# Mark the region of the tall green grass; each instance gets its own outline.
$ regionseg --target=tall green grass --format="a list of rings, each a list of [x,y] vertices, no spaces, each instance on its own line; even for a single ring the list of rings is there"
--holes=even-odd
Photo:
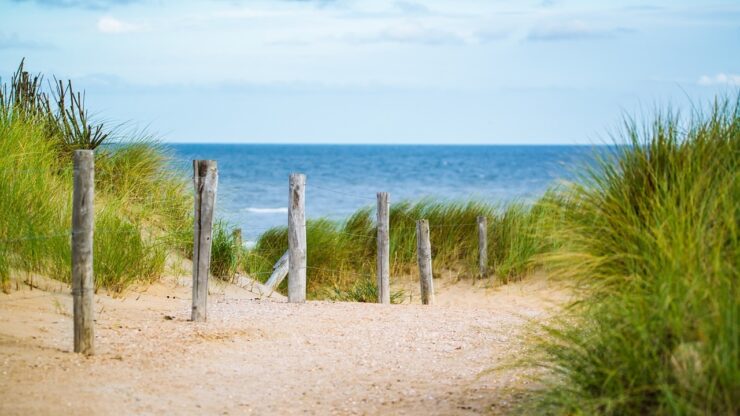
[[[552,269],[587,289],[562,318],[549,327],[541,347],[544,355],[540,364],[552,369],[557,376],[538,411],[556,414],[583,414],[734,415],[740,413],[740,293],[738,224],[740,219],[740,183],[738,179],[740,152],[740,100],[717,102],[709,112],[686,119],[673,112],[660,114],[645,126],[628,120],[619,141],[626,143],[585,173],[583,180],[564,191],[559,206],[563,219],[551,229],[561,245],[546,257]]]
[[[533,205],[515,204],[502,208],[479,202],[436,202],[429,199],[416,202],[401,202],[392,205],[390,211],[390,239],[391,273],[394,277],[417,274],[416,243],[416,220],[424,218],[430,221],[430,237],[433,253],[433,264],[436,270],[456,270],[462,278],[476,276],[478,272],[478,243],[477,216],[488,216],[489,268],[503,281],[523,276],[536,266],[535,257],[547,247],[537,233],[547,219],[548,204],[540,202]],[[324,219],[307,221],[307,284],[309,296],[315,298],[353,299],[361,301],[370,301],[375,298],[367,294],[374,291],[376,259],[376,226],[373,208],[362,208],[344,222],[337,222]],[[267,279],[274,264],[287,249],[287,228],[279,227],[266,232],[258,240],[256,246],[245,255],[243,266],[247,272],[263,280]]]
[[[212,276],[228,281],[234,278],[239,270],[239,263],[244,253],[244,249],[239,238],[234,233],[234,228],[224,221],[217,221],[214,225],[212,240],[211,259],[211,264],[210,271]]]
[[[182,234],[189,226],[192,206],[181,175],[172,169],[168,153],[151,138],[136,134],[126,134],[91,122],[84,105],[83,97],[72,90],[71,84],[60,83],[54,93],[45,93],[41,76],[27,76],[22,65],[9,83],[0,84],[0,283],[7,292],[10,273],[38,273],[64,281],[69,281],[71,254],[70,244],[72,179],[72,154],[75,149],[95,148],[96,186],[94,248],[96,286],[118,291],[134,281],[148,281],[163,274],[167,254],[174,247],[183,246]]]

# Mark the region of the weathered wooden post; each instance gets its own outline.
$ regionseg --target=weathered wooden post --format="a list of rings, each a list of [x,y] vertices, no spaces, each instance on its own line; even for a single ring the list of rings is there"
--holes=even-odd
[[[94,354],[94,337],[93,296],[94,292],[93,259],[94,200],[94,154],[92,150],[75,150],[74,156],[73,201],[72,226],[72,285],[74,332],[74,351],[88,355]]]
[[[306,179],[305,175],[295,173],[290,175],[289,186],[288,226],[289,252],[288,301],[292,303],[303,303],[306,299],[306,270],[307,264],[305,206],[305,189]]]
[[[390,287],[389,278],[390,260],[389,237],[389,194],[385,192],[381,192],[377,194],[377,265],[376,263],[378,298],[378,303],[385,304],[390,304]]]
[[[479,263],[480,277],[484,279],[487,275],[488,254],[487,233],[487,218],[484,216],[478,216],[477,219],[478,232],[479,252]]]
[[[273,271],[270,276],[265,285],[268,289],[273,290],[284,280],[289,271],[289,258],[290,252],[288,249],[275,264],[273,267]]]
[[[191,320],[198,322],[207,321],[207,307],[208,279],[210,267],[212,240],[213,221],[218,181],[217,161],[212,160],[193,160],[194,178],[194,236],[193,269],[192,311]]]
[[[423,305],[430,305],[434,303],[434,296],[431,249],[429,231],[429,225],[428,220],[417,220],[417,226],[416,230],[417,236],[417,256],[420,275],[421,299]]]

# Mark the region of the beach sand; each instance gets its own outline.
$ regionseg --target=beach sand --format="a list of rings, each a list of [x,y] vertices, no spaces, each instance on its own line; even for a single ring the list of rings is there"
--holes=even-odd
[[[569,295],[540,274],[524,281],[490,288],[484,282],[456,281],[445,277],[435,280],[437,305],[429,306],[415,304],[387,305],[314,301],[303,304],[287,304],[279,294],[268,299],[259,297],[259,289],[212,283],[207,323],[190,323],[190,289],[187,278],[168,278],[145,288],[132,289],[121,295],[96,294],[96,356],[86,357],[72,353],[71,295],[65,285],[36,277],[31,285],[17,281],[11,294],[0,294],[0,415],[93,414],[409,414],[505,414],[532,385],[528,378],[532,371],[515,368],[492,370],[522,356],[527,342],[521,337],[529,320],[543,320],[565,302]],[[398,283],[418,302],[418,281]]]

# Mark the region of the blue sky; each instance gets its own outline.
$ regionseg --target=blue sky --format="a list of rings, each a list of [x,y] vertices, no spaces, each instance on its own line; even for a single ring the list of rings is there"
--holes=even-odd
[[[658,104],[685,108],[688,102],[706,101],[716,94],[738,91],[740,80],[740,1],[628,1],[364,0],[223,0],[201,1],[149,0],[13,0],[0,2],[0,75],[5,79],[24,56],[31,70],[74,80],[87,91],[88,104],[102,118],[148,128],[166,140],[178,142],[284,142],[378,143],[565,144],[598,142],[615,128],[622,113],[647,113]]]

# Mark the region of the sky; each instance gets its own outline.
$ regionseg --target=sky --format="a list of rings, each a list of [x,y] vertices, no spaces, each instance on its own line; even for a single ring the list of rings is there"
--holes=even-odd
[[[490,144],[582,144],[600,142],[617,129],[624,114],[645,116],[658,107],[690,108],[719,94],[735,94],[740,88],[740,1],[623,1],[371,0],[1,0],[0,5],[0,75],[5,81],[24,57],[28,71],[70,79],[87,93],[87,104],[99,119],[144,129],[169,142]]]

